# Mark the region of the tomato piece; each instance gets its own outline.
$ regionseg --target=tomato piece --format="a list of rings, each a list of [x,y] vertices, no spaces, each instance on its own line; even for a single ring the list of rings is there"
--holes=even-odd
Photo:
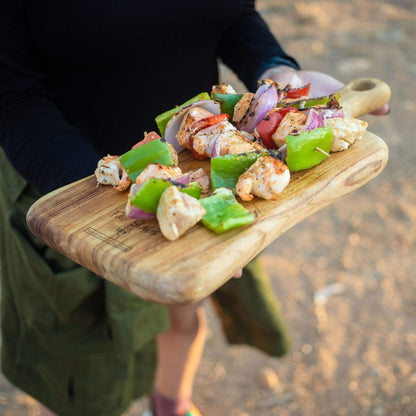
[[[260,137],[264,146],[268,149],[275,149],[276,145],[272,139],[272,136],[279,126],[280,123],[284,117],[288,112],[299,112],[296,108],[288,106],[289,107],[283,107],[277,110],[266,115],[262,121],[256,126],[256,130]]]
[[[310,86],[311,88],[311,83],[310,83],[302,87],[290,89],[286,92],[285,98],[288,99],[298,99],[309,96]]]
[[[158,133],[157,133],[153,131],[151,132],[146,134],[144,138],[133,146],[132,149],[134,149],[140,146],[153,140],[160,139],[162,139],[161,138]]]

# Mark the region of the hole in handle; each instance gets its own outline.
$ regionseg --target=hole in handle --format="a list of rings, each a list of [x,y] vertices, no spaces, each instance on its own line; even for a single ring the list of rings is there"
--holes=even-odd
[[[376,83],[372,80],[368,79],[369,80],[358,80],[351,85],[351,89],[355,91],[367,91],[372,89],[376,87]]]

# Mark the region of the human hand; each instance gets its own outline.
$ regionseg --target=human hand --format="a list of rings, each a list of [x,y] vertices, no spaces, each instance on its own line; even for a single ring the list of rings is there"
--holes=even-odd
[[[325,73],[315,71],[303,70],[298,70],[285,66],[281,66],[268,69],[262,76],[262,80],[268,78],[278,82],[284,85],[295,82],[302,86],[311,82],[310,97],[316,97],[325,96],[336,92],[341,89],[344,85],[342,82]],[[375,115],[384,115],[390,112],[390,107],[386,103],[383,107],[370,114]]]
[[[239,269],[232,277],[234,278],[238,278],[242,277],[242,275],[243,269]]]

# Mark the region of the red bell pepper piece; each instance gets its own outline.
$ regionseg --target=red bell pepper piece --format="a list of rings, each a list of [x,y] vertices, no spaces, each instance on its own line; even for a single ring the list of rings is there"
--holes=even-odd
[[[288,112],[298,112],[299,110],[293,107],[287,106],[289,107],[283,107],[267,114],[264,118],[256,127],[257,132],[261,139],[264,146],[268,149],[275,149],[276,145],[272,139],[272,136],[279,126],[281,121]]]
[[[221,122],[229,119],[229,115],[227,114],[219,114],[217,115],[209,116],[196,121],[191,127],[192,133],[196,134],[201,130]]]
[[[299,88],[293,88],[288,90],[285,94],[285,99],[299,99],[303,97],[308,97],[311,85],[311,83]]]

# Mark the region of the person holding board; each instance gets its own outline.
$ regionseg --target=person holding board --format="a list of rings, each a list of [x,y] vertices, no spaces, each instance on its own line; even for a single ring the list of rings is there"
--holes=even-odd
[[[198,415],[192,407],[192,385],[203,347],[206,329],[205,315],[201,305],[165,306],[147,302],[100,278],[49,248],[30,233],[25,222],[26,211],[42,195],[93,173],[100,158],[107,153],[122,154],[132,146],[145,130],[152,129],[155,116],[201,91],[209,91],[218,81],[218,58],[233,70],[250,90],[255,90],[257,80],[265,76],[282,82],[296,70],[304,82],[313,82],[316,94],[334,92],[343,84],[326,74],[300,70],[298,63],[283,51],[250,0],[126,2],[88,0],[24,2],[0,0],[0,253],[2,288],[2,371],[11,382],[38,400],[51,411],[60,416],[119,416],[135,398],[151,392],[153,416]],[[247,266],[241,279],[233,279],[213,296],[230,342],[252,344],[275,357],[288,350],[288,338],[279,316],[278,304],[272,296],[265,271],[258,259]]]

